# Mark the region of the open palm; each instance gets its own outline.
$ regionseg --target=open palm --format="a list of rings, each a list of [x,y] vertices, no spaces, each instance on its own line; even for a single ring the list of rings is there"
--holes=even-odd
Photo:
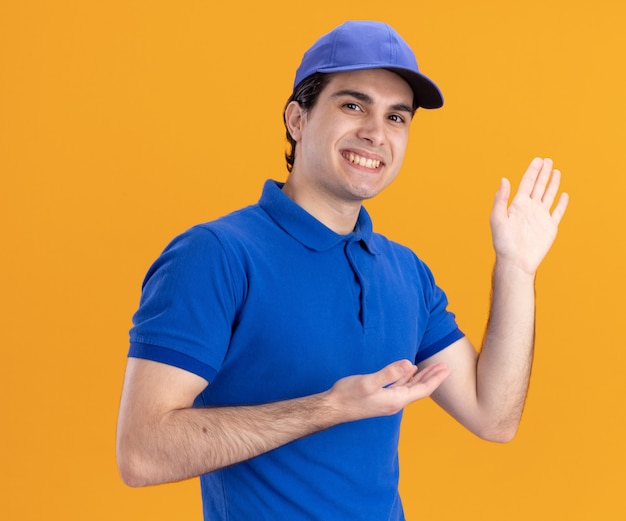
[[[519,188],[510,205],[509,200],[511,189],[510,182],[506,179],[502,179],[500,187],[496,195],[491,216],[491,224],[494,248],[498,259],[510,262],[529,274],[534,274],[555,240],[559,224],[566,210],[569,197],[563,192],[554,206],[560,183],[560,171],[553,169],[553,160],[536,158],[530,164],[521,181]]]

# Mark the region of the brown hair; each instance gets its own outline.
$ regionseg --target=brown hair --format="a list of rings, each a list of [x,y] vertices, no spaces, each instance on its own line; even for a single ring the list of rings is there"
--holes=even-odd
[[[291,135],[287,126],[285,114],[287,106],[294,100],[306,111],[311,110],[315,105],[324,87],[328,84],[331,74],[316,73],[301,81],[294,89],[293,93],[287,101],[283,113],[283,120],[285,124],[286,136],[288,143],[288,149],[285,153],[287,171],[291,172],[294,164],[296,147],[296,142]]]

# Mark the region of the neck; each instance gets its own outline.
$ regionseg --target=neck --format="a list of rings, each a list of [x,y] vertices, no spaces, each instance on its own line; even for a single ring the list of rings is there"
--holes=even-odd
[[[336,233],[342,235],[346,235],[350,233],[354,230],[359,214],[361,206],[361,201],[340,201],[335,198],[330,197],[322,190],[316,190],[310,187],[302,186],[292,174],[285,183],[283,187],[283,192],[306,211],[327,227]]]

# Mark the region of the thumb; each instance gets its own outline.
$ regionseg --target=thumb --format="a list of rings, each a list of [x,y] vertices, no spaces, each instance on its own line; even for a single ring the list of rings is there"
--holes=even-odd
[[[506,178],[501,178],[500,185],[498,190],[495,195],[493,208],[492,215],[492,219],[501,219],[506,217],[511,190],[511,186],[510,181]]]

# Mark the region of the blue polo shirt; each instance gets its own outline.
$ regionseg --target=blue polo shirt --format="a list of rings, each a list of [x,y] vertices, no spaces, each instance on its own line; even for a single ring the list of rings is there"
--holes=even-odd
[[[148,272],[144,282],[140,306],[133,319],[129,356],[149,359],[173,365],[198,374],[211,383],[196,400],[196,406],[256,404],[311,395],[328,389],[339,379],[349,375],[371,373],[398,359],[424,360],[463,336],[447,306],[446,296],[436,285],[429,269],[408,249],[373,232],[369,214],[362,208],[353,234],[338,236],[283,194],[280,183],[268,180],[258,203],[209,223],[195,226],[172,241]],[[321,520],[404,520],[397,489],[398,469],[397,449],[401,412],[393,416],[350,422],[288,444],[256,458],[201,477],[205,519],[218,520],[308,519]]]

